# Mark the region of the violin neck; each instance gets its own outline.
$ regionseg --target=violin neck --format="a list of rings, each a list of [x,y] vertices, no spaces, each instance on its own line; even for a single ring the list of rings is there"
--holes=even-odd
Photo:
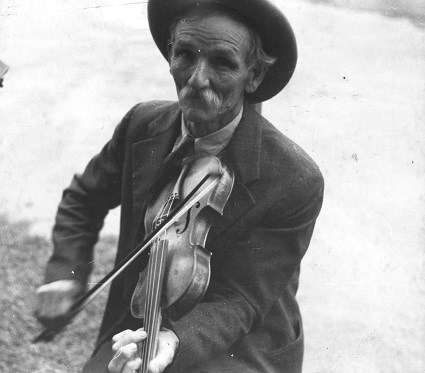
[[[139,373],[146,373],[149,362],[155,357],[157,348],[158,338],[162,319],[161,312],[161,301],[166,260],[168,245],[168,240],[158,240],[151,247],[149,262],[148,266],[145,309],[144,328],[147,334],[147,338],[142,343],[140,350],[140,356],[143,362]]]
[[[140,356],[142,360],[142,364],[139,373],[148,373],[148,367],[149,363],[156,355],[157,351],[158,337],[160,329],[161,323],[161,316],[160,311],[158,317],[150,328],[148,328],[150,332],[149,333],[146,339],[142,342],[140,352]]]

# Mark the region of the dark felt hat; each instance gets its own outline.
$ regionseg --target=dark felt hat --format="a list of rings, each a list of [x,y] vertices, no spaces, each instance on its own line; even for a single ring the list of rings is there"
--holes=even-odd
[[[252,103],[266,101],[281,91],[289,81],[295,69],[297,58],[297,50],[295,37],[291,26],[286,18],[277,7],[267,0],[149,0],[148,7],[148,17],[150,29],[155,42],[164,57],[168,60],[168,50],[167,45],[171,23],[177,17],[184,14],[188,9],[203,5],[217,5],[225,9],[227,8],[246,19],[250,24],[258,33],[262,41],[265,52],[271,56],[276,57],[277,61],[267,72],[261,84],[254,93],[246,95],[246,99]]]

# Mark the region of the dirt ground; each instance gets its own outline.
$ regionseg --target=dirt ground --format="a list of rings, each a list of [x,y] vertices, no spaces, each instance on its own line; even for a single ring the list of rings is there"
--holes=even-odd
[[[310,248],[303,262],[299,301],[303,313],[306,338],[305,372],[425,372],[425,153],[425,30],[405,18],[386,18],[382,15],[293,0],[277,1],[293,24],[299,47],[299,63],[292,81],[282,93],[263,105],[263,115],[306,150],[320,166],[326,181],[325,201]],[[12,67],[0,92],[0,211],[13,220],[27,219],[33,223],[33,231],[48,237],[61,191],[110,137],[116,124],[129,108],[139,101],[154,99],[175,99],[175,94],[166,63],[154,46],[148,31],[144,3],[132,3],[115,0],[63,1],[44,0],[42,10],[35,0],[23,2],[7,0],[0,4],[0,58]],[[118,211],[114,211],[108,219],[104,232],[117,234]]]

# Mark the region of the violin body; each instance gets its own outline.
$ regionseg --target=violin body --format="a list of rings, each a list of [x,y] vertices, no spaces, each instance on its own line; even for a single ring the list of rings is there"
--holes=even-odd
[[[188,194],[203,180],[207,179],[207,182],[216,182],[215,186],[181,217],[174,222],[169,229],[151,245],[150,249],[148,265],[141,273],[132,297],[131,310],[134,317],[144,319],[144,327],[148,335],[148,341],[144,344],[153,344],[147,353],[142,352],[142,360],[150,360],[155,354],[156,337],[163,317],[169,320],[178,320],[193,308],[203,297],[207,289],[210,278],[210,263],[211,253],[205,249],[205,245],[209,231],[212,225],[222,214],[233,187],[234,179],[234,173],[216,157],[203,157],[186,164],[177,180],[166,186],[150,204],[145,215],[145,228],[147,235],[160,225],[172,210],[176,202],[181,200]]]
[[[165,268],[164,277],[162,281],[162,291],[160,303],[162,314],[166,319],[177,320],[192,309],[203,297],[208,286],[210,277],[210,260],[211,254],[200,246],[192,245],[181,250],[176,250],[176,245],[171,245],[167,242],[163,242],[166,246],[167,257]],[[146,296],[147,290],[147,271],[140,272],[138,284],[134,290],[131,305],[131,310],[134,317],[145,319],[146,304],[148,297]]]

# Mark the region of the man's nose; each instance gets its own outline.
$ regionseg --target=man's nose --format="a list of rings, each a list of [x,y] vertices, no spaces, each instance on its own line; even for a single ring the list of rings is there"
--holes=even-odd
[[[198,90],[209,87],[209,73],[208,68],[207,61],[203,60],[204,59],[199,59],[188,81],[188,83],[193,89]]]

